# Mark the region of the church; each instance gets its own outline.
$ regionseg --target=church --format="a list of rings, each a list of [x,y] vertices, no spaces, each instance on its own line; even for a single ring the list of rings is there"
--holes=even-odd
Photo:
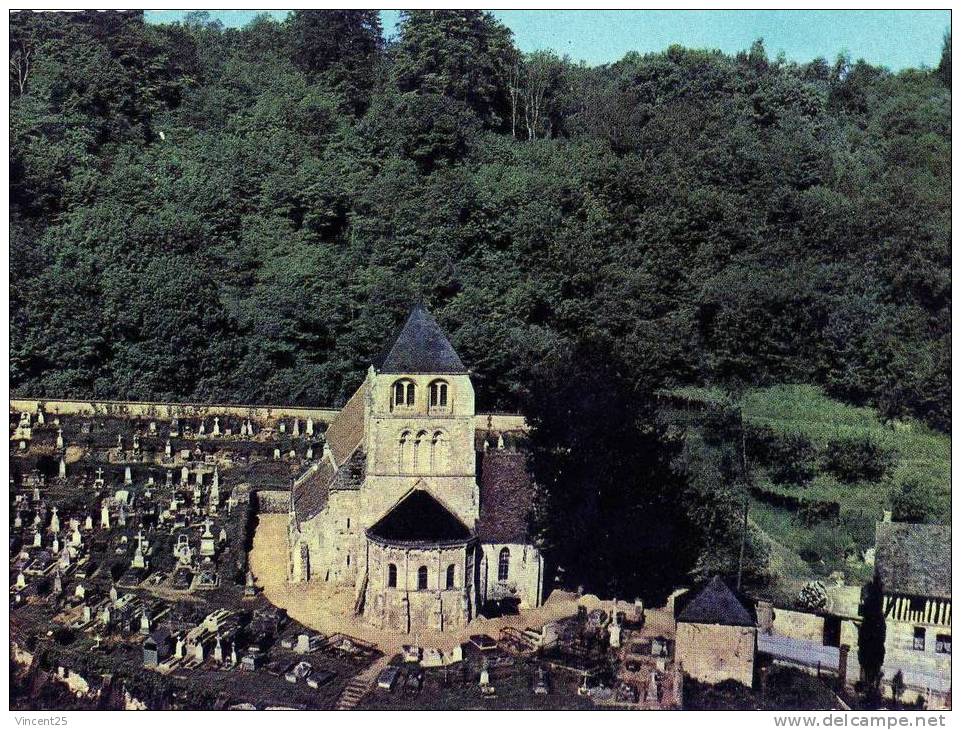
[[[363,383],[329,425],[322,457],[293,482],[289,515],[289,579],[294,582],[321,581],[354,588],[354,611],[379,628],[401,632],[460,629],[487,606],[509,603],[525,609],[542,603],[544,560],[528,534],[528,517],[533,503],[533,486],[523,452],[505,444],[504,435],[493,431],[490,417],[477,416],[471,376],[433,316],[418,305],[381,357],[369,369]]]

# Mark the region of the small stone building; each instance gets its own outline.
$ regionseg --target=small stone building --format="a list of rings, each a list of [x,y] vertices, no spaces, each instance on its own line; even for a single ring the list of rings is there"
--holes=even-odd
[[[685,674],[698,681],[713,684],[732,679],[749,687],[753,687],[755,658],[757,647],[757,622],[753,609],[730,589],[719,576],[715,576],[710,582],[699,590],[685,603],[679,602],[676,620],[676,660]]]
[[[489,433],[478,423],[470,374],[435,320],[423,307],[416,307],[385,353],[370,367],[363,383],[327,428],[323,455],[292,485],[290,510],[288,575],[293,582],[323,581],[354,588],[356,611],[376,626],[397,631],[444,630],[464,626],[487,604],[508,597],[522,607],[540,606],[543,586],[543,558],[526,533],[533,489],[522,452],[507,448],[501,435],[494,436],[495,448],[489,448]]]
[[[883,611],[886,619],[885,648],[882,682],[890,694],[891,681],[900,670],[904,681],[903,702],[913,702],[921,697],[929,709],[950,707],[951,678],[951,526],[889,522],[885,521],[877,524],[875,572],[883,597]]]

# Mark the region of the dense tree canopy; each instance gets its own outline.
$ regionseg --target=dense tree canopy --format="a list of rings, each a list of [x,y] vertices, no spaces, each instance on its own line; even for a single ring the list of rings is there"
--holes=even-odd
[[[298,11],[282,24],[263,17],[238,31],[193,14],[184,24],[150,26],[139,13],[13,14],[11,35],[11,385],[20,394],[336,404],[356,388],[368,362],[417,296],[425,298],[476,375],[480,408],[516,409],[536,382],[539,364],[586,333],[610,342],[625,379],[640,391],[681,383],[735,384],[795,381],[820,383],[839,398],[878,405],[889,418],[914,414],[945,430],[950,421],[950,65],[892,73],[846,57],[801,65],[768,58],[760,41],[738,56],[676,47],[591,69],[545,53],[524,56],[492,15],[474,11],[405,12],[395,42],[384,43],[376,12]]]

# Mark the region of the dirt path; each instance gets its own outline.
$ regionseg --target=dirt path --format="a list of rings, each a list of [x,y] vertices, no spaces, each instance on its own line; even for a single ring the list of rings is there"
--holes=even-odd
[[[353,615],[353,590],[338,588],[319,582],[307,584],[289,584],[286,579],[286,536],[287,515],[265,514],[260,516],[249,558],[256,584],[264,590],[265,597],[276,606],[286,609],[291,617],[315,630],[328,635],[341,632],[375,644],[387,657],[396,654],[405,643],[448,651],[466,640],[471,634],[484,633],[497,638],[502,628],[510,626],[520,629],[531,627],[539,628],[550,621],[575,614],[579,605],[611,611],[614,603],[589,595],[578,599],[576,595],[560,591],[552,592],[545,603],[536,609],[522,610],[519,614],[492,619],[477,618],[459,632],[426,631],[413,634],[407,634],[384,631],[367,624],[364,619]],[[670,636],[674,633],[673,616],[664,609],[647,611],[648,630]],[[619,610],[631,610],[626,604],[620,603]]]

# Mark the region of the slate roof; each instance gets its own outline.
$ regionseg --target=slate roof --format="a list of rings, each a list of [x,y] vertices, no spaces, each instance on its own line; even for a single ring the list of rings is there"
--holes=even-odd
[[[412,310],[406,322],[391,344],[374,364],[378,371],[384,373],[434,373],[457,374],[468,372],[448,339],[432,315],[420,305],[416,305]]]
[[[525,454],[516,451],[502,450],[489,450],[480,454],[479,463],[480,508],[477,529],[478,536],[482,542],[491,543],[528,544],[528,516],[533,506],[533,483],[527,468]]]
[[[452,513],[425,490],[415,489],[405,497],[368,530],[369,534],[387,541],[431,543],[468,540],[472,537],[470,530]]]
[[[365,429],[365,402],[368,385],[366,379],[337,415],[333,418],[324,435],[338,467],[348,459],[362,442]]]
[[[292,498],[296,521],[299,523],[310,519],[323,510],[327,505],[331,482],[336,475],[336,471],[328,459],[321,459],[315,470],[294,484]]]
[[[347,490],[359,490],[365,478],[366,472],[366,453],[361,449],[357,449],[350,458],[350,459],[340,466],[333,480],[330,484],[330,491]]]
[[[724,582],[719,576],[715,576],[684,605],[677,617],[678,623],[688,623],[735,626],[756,626],[756,620],[752,610],[747,607]]]
[[[951,599],[951,526],[890,522],[882,522],[877,524],[875,569],[884,593],[943,599]]]

